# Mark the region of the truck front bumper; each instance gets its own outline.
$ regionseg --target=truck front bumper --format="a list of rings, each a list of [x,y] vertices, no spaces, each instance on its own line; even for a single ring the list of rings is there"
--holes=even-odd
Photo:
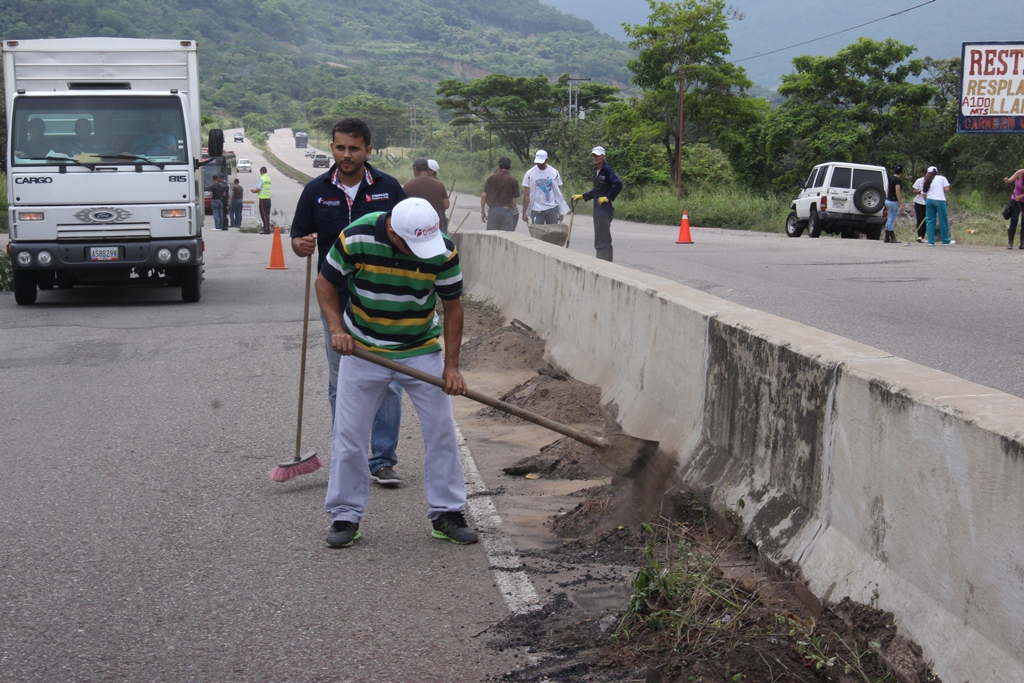
[[[203,263],[203,245],[201,237],[144,241],[46,242],[13,242],[9,243],[10,263],[13,270],[79,270],[131,268],[159,269],[199,265]]]

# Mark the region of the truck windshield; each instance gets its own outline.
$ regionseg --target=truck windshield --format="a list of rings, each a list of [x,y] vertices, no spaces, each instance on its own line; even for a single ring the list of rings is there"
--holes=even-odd
[[[21,97],[16,100],[11,122],[11,166],[45,166],[82,164],[133,165],[143,160],[161,164],[187,163],[188,157],[181,100],[173,96],[83,96],[69,95],[58,97]]]

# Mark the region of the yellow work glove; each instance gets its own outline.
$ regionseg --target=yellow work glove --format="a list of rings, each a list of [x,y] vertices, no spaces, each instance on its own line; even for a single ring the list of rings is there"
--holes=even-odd
[[[597,200],[597,203],[601,205],[609,203],[610,200],[607,197],[603,196]]]
[[[574,194],[576,195],[572,195],[572,200],[575,201],[579,201],[583,199],[583,195],[581,194]]]

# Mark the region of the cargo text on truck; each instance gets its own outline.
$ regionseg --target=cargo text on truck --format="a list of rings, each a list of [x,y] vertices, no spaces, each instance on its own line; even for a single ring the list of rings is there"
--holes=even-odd
[[[223,156],[223,131],[210,131],[207,158],[202,161],[196,41],[93,38],[16,41],[2,42],[8,128],[8,186],[10,241],[8,245],[17,304],[35,304],[38,291],[87,284],[161,283],[180,288],[185,302],[199,301],[203,272],[203,194],[201,166]]]

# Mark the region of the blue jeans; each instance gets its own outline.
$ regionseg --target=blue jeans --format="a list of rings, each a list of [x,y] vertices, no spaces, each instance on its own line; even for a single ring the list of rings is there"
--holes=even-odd
[[[230,225],[233,227],[241,227],[242,221],[242,216],[243,200],[239,199],[237,200],[232,200],[230,207]]]
[[[223,226],[223,200],[211,200],[211,209],[214,220],[215,230],[221,230]]]
[[[369,469],[372,474],[382,467],[397,465],[398,458],[396,451],[399,435],[401,416],[401,385],[393,380],[389,385],[373,418],[370,444],[371,456],[369,460]],[[331,408],[332,426],[336,418],[336,402],[339,369],[341,356],[330,346],[330,336],[325,318],[320,314],[324,332],[328,363],[329,381],[328,396]]]
[[[926,199],[926,216],[927,240],[929,244],[935,244],[935,234],[936,220],[939,224],[941,240],[943,244],[949,244],[951,240],[948,223],[947,202],[939,200]]]
[[[558,223],[559,207],[551,207],[553,208],[542,210],[535,210],[531,211],[531,219],[533,224],[551,224],[553,225]]]
[[[894,226],[900,207],[900,203],[896,201],[886,200],[885,204],[888,210],[887,220],[885,226],[885,231],[894,232]]]
[[[489,206],[486,230],[515,231],[519,217],[518,210],[499,206]]]

